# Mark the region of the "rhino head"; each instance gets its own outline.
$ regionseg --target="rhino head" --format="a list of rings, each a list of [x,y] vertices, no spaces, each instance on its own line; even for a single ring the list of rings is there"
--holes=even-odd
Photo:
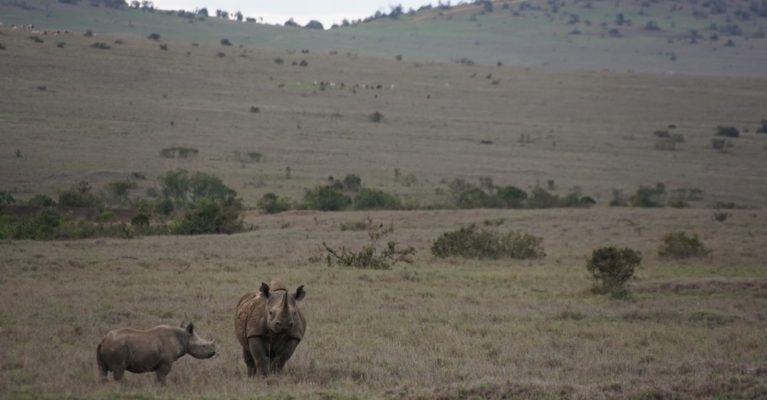
[[[208,341],[198,336],[192,323],[189,323],[185,329],[186,333],[189,335],[187,352],[192,356],[199,359],[205,359],[213,357],[216,353],[215,340]]]
[[[283,289],[273,290],[265,283],[261,284],[260,291],[267,300],[266,305],[266,323],[268,331],[275,334],[287,332],[294,328],[298,320],[298,311],[297,302],[304,298],[305,292],[302,285],[298,287],[294,294],[289,294],[287,290]]]

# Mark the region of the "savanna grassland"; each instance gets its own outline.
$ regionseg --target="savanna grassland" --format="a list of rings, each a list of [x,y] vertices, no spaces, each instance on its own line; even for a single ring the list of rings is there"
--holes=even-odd
[[[391,56],[383,58],[297,46],[289,50],[244,46],[232,35],[233,47],[218,44],[221,38],[150,40],[143,35],[109,33],[49,35],[2,25],[0,39],[0,189],[21,202],[41,193],[53,196],[84,179],[98,192],[114,181],[144,175],[129,198],[144,198],[158,175],[180,168],[217,175],[243,199],[247,232],[232,235],[164,236],[45,241],[5,240],[0,243],[0,397],[9,398],[518,398],[757,399],[767,397],[767,212],[763,209],[767,192],[767,134],[757,133],[767,105],[767,80],[759,77],[673,75],[439,63]],[[308,293],[302,304],[308,332],[282,376],[249,380],[233,330],[234,306],[241,295],[277,275],[293,288],[303,283]],[[122,326],[144,327],[193,321],[202,336],[217,339],[220,355],[210,360],[179,359],[163,388],[154,383],[154,376],[128,374],[124,383],[99,383],[94,349],[107,330]],[[562,196],[575,188],[597,200],[593,208],[495,210],[432,209],[455,177],[475,183],[482,179],[529,189],[541,186]],[[255,209],[258,198],[269,191],[298,201],[307,189],[347,174],[359,174],[365,186],[383,189],[404,199],[413,210],[321,212],[302,209],[264,216]],[[523,231],[540,237],[547,256],[536,260],[482,260],[434,257],[429,249],[441,233],[471,224],[498,231]],[[368,242],[368,233],[344,228],[367,220],[395,228],[388,239],[417,249],[412,264],[398,263],[387,271],[326,266],[323,244],[356,249]],[[595,292],[585,264],[593,249],[606,245],[627,246],[642,252],[643,261],[627,294],[617,298]],[[699,189],[702,194],[687,209],[607,207],[616,190],[626,193],[662,182],[667,189]],[[687,261],[658,256],[662,236],[679,230],[697,234],[710,252]],[[740,129],[730,148],[712,149],[712,140],[718,125]],[[194,148],[199,152],[186,159],[161,157],[161,150],[174,147]],[[659,149],[659,129],[685,138],[671,149]],[[382,29],[379,20],[360,29]],[[717,202],[733,209],[713,210]]]
[[[710,210],[602,210],[353,212],[339,213],[310,212],[248,217],[260,227],[257,231],[235,235],[3,243],[2,290],[0,383],[4,397],[64,396],[78,398],[147,397],[224,398],[252,397],[299,398],[467,398],[611,398],[763,398],[767,393],[765,383],[767,280],[764,269],[767,216],[763,211],[737,210],[723,223],[712,220]],[[240,295],[277,274],[292,285],[305,284],[309,294],[301,305],[308,322],[308,332],[282,377],[249,380],[233,330],[233,308]],[[116,326],[147,326],[193,320],[202,335],[217,339],[220,355],[210,360],[181,359],[175,364],[166,388],[156,386],[153,375],[128,375],[124,384],[98,382],[94,348],[103,334]],[[441,231],[487,220],[504,219],[499,229],[520,229],[543,237],[548,257],[539,261],[436,260],[427,249]],[[398,264],[387,272],[324,266],[320,242],[356,247],[366,240],[365,232],[341,231],[339,225],[367,217],[396,227],[392,239],[415,246],[419,251],[413,264]],[[636,248],[646,256],[628,299],[618,300],[590,292],[592,284],[583,266],[590,249],[608,243]],[[706,258],[680,262],[657,258],[659,236],[678,228],[699,233],[713,252]]]

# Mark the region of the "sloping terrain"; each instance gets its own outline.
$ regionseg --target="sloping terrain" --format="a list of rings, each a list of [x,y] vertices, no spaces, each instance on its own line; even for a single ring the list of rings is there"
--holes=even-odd
[[[0,158],[0,184],[22,200],[42,191],[52,195],[83,179],[98,188],[138,171],[150,180],[173,168],[204,171],[221,177],[253,206],[263,193],[272,192],[298,199],[305,189],[327,181],[328,176],[359,175],[367,185],[383,188],[425,205],[455,177],[476,183],[480,177],[490,177],[497,184],[530,188],[541,185],[564,194],[576,186],[605,206],[612,198],[614,188],[630,194],[640,185],[665,184],[669,190],[698,188],[705,194],[697,206],[710,206],[720,201],[746,206],[763,206],[767,185],[764,158],[767,135],[756,132],[767,102],[767,81],[760,79],[676,77],[597,72],[554,72],[508,67],[492,67],[411,62],[350,56],[176,43],[161,44],[144,38],[86,37],[80,34],[48,36],[3,28],[0,38],[7,48],[0,51],[0,131],[4,153]],[[727,139],[735,146],[723,153],[710,147],[718,125],[734,126],[743,131],[739,138]],[[674,151],[658,149],[657,129],[683,136]],[[194,148],[200,153],[186,160],[161,157],[161,150],[176,147]],[[243,156],[256,151],[264,157],[255,163]],[[382,122],[370,122],[371,113],[381,112]],[[110,49],[93,48],[94,43],[105,43]],[[28,39],[40,36],[42,44]]]
[[[322,51],[350,52],[389,58],[398,55],[423,61],[455,62],[459,61],[493,65],[499,62],[510,65],[556,69],[578,69],[649,72],[659,74],[679,74],[745,76],[765,76],[764,64],[767,60],[767,41],[764,37],[767,26],[767,6],[757,1],[750,3],[735,1],[711,2],[641,1],[495,1],[490,13],[480,4],[462,5],[446,9],[424,9],[412,14],[396,14],[397,18],[384,16],[365,23],[353,24],[326,31],[275,26],[210,18],[199,19],[184,13],[119,9],[33,0],[3,0],[0,4],[0,21],[7,25],[33,24],[47,29],[92,30],[98,33],[144,37],[155,32],[171,42],[217,43],[225,37],[236,45]]]

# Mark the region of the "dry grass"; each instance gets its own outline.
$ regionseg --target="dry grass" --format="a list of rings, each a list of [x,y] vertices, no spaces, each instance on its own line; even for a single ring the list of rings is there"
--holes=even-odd
[[[297,213],[251,218],[260,230],[232,236],[171,237],[63,242],[8,242],[0,244],[4,261],[0,269],[0,397],[70,396],[79,398],[136,397],[234,398],[238,397],[389,398],[615,398],[711,398],[726,396],[757,398],[767,395],[765,380],[767,280],[762,261],[767,258],[767,212],[736,210],[725,224],[713,221],[706,210],[670,211],[592,210],[334,213]],[[233,332],[233,307],[240,295],[278,274],[293,286],[305,283],[309,294],[301,306],[308,319],[307,335],[282,377],[249,380]],[[165,388],[157,387],[151,375],[128,375],[125,384],[98,383],[94,349],[104,332],[119,326],[147,327],[162,323],[175,324],[193,320],[202,335],[218,339],[221,355],[211,360],[182,359],[174,365]],[[500,229],[514,228],[543,236],[548,256],[544,261],[506,261],[440,260],[430,257],[427,245],[443,230],[489,218],[506,218]],[[318,258],[321,242],[355,244],[367,240],[365,232],[339,231],[340,223],[358,220],[368,214],[375,221],[393,221],[396,240],[419,247],[416,263],[386,271],[366,271],[326,267]],[[584,261],[594,244],[609,243],[636,247],[648,255],[629,300],[614,300],[592,293]],[[680,222],[710,241],[713,254],[694,263],[668,263],[653,255],[663,233]],[[636,220],[638,227],[619,221]]]
[[[44,191],[52,194],[84,178],[97,188],[139,170],[150,179],[178,167],[214,173],[244,196],[246,204],[253,205],[266,191],[301,198],[303,189],[352,172],[361,176],[364,182],[428,204],[442,181],[460,177],[476,183],[478,177],[491,176],[496,184],[512,184],[525,189],[554,180],[561,195],[576,185],[603,205],[610,201],[613,187],[632,193],[638,186],[664,182],[668,188],[702,188],[705,206],[721,200],[759,207],[767,190],[764,135],[747,134],[738,139],[728,155],[709,148],[716,125],[756,128],[767,103],[767,80],[585,72],[554,72],[508,67],[504,68],[407,62],[323,54],[289,54],[274,50],[236,49],[249,57],[215,58],[216,48],[175,42],[169,51],[159,51],[151,40],[132,40],[106,51],[94,51],[86,37],[65,36],[66,48],[58,50],[53,43],[33,44],[22,34],[4,30],[7,50],[0,54],[3,95],[0,100],[0,126],[3,147],[9,149],[0,159],[0,184],[20,199]],[[674,152],[654,151],[654,132],[673,123],[686,139]],[[174,146],[195,147],[201,152],[192,160],[163,159],[158,155],[161,149]],[[232,154],[253,149],[265,155],[261,163],[241,163]],[[404,177],[413,172],[418,183],[408,187],[394,181],[395,169]],[[371,124],[367,118],[375,110],[386,116],[381,124]],[[483,77],[490,73],[505,84],[493,86]],[[290,65],[304,57],[310,62],[307,69]],[[322,90],[314,81],[336,83]],[[521,134],[529,135],[530,143],[518,143]],[[355,88],[365,85],[382,85],[381,89]],[[285,65],[274,64],[275,57],[285,58]],[[38,84],[47,86],[47,92],[36,91]],[[285,179],[286,166],[291,168],[291,179]],[[255,103],[261,113],[248,112]],[[20,148],[23,159],[12,156]]]
[[[735,209],[724,222],[714,221],[712,209],[650,210],[596,208],[587,210],[353,212],[335,213],[295,212],[246,218],[259,229],[240,235],[0,243],[0,397],[187,398],[291,397],[336,398],[699,398],[767,396],[766,281],[767,211]],[[764,138],[746,134],[727,155],[707,148],[716,125],[756,126],[767,103],[767,80],[528,70],[449,65],[243,49],[218,59],[215,48],[175,43],[163,52],[153,42],[132,40],[103,52],[89,48],[91,42],[78,36],[65,37],[63,50],[50,41],[35,45],[21,34],[3,30],[6,49],[0,56],[0,142],[7,151],[0,158],[0,187],[21,200],[41,192],[54,193],[84,178],[96,187],[138,171],[151,178],[178,167],[216,174],[252,204],[266,191],[295,197],[332,175],[359,174],[367,184],[428,202],[443,179],[490,177],[497,183],[528,187],[553,179],[561,192],[576,185],[605,205],[614,187],[627,192],[662,180],[668,188],[702,188],[706,205],[718,200],[761,206],[767,189]],[[240,295],[279,275],[292,286],[306,284],[308,295],[302,306],[308,321],[307,335],[282,377],[249,380],[233,332],[233,307]],[[201,334],[218,339],[221,355],[211,360],[180,359],[163,389],[150,376],[129,375],[125,384],[98,383],[94,350],[103,333],[120,326],[147,327],[193,320]],[[428,248],[441,232],[481,221],[503,221],[494,229],[523,231],[543,238],[547,257],[539,261],[485,261],[431,258]],[[341,231],[340,225],[366,218],[396,226],[392,239],[419,249],[413,264],[383,272],[325,267],[321,242],[357,248],[369,239],[363,231]],[[584,261],[593,248],[609,244],[642,250],[645,260],[629,299],[617,300],[593,294]],[[696,233],[713,252],[700,260],[669,262],[656,256],[662,235],[679,230]],[[687,140],[673,152],[653,151],[653,132],[674,123]],[[161,158],[158,151],[171,146],[197,147],[200,156],[184,160]],[[263,152],[263,162],[244,164],[231,155],[243,150]],[[394,181],[394,170],[416,174],[417,185],[406,186]],[[387,117],[379,124],[371,124],[366,117],[376,109]],[[482,78],[490,71],[503,85],[493,85]],[[379,90],[356,88],[358,84],[382,84]],[[335,82],[323,91],[313,81]],[[310,63],[306,68],[290,66],[304,58]],[[256,103],[261,113],[247,111]]]

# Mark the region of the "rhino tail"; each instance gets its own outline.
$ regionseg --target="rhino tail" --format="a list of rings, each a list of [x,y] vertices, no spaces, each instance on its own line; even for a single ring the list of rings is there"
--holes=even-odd
[[[102,343],[100,343],[97,347],[97,353],[96,355],[100,376],[102,379],[106,379],[109,369],[104,360],[101,352],[102,348]]]

